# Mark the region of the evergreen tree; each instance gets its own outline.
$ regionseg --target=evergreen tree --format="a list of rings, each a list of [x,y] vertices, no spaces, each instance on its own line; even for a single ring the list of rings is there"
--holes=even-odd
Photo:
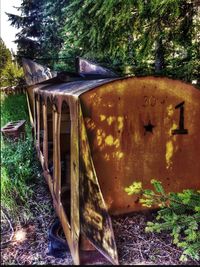
[[[65,21],[65,17],[66,15],[63,8],[67,3],[69,1],[65,0],[49,0],[45,2],[44,16],[45,20],[44,31],[41,42],[41,50],[43,54],[41,57],[46,58],[49,65],[55,68],[56,64],[59,60],[59,53],[62,48],[64,42],[63,38],[64,32],[63,34],[63,29]],[[52,60],[48,60],[49,57]]]
[[[127,64],[131,66],[131,72],[138,74],[165,74],[188,80],[195,78],[197,71],[194,62],[199,57],[199,53],[196,48],[200,45],[196,38],[199,25],[199,21],[194,18],[198,16],[198,6],[197,2],[188,0],[131,0],[122,1],[108,0],[97,1],[87,0],[71,0],[69,5],[66,8],[67,19],[66,20],[65,31],[68,33],[64,40],[69,44],[82,48],[80,54],[93,59],[97,59],[109,62],[113,65],[117,63],[123,66],[124,71]],[[186,68],[188,75],[185,75],[181,68]]]
[[[17,43],[18,47],[18,56],[33,58],[37,57],[41,52],[41,44],[40,44],[43,33],[43,21],[44,17],[43,12],[44,4],[45,0],[23,0],[21,6],[17,8],[21,13],[21,15],[7,14],[11,23],[11,25],[17,27],[15,28],[21,29],[17,35],[16,34],[17,39],[14,41]]]
[[[1,37],[0,40],[0,76],[2,80],[2,73],[9,61],[10,62],[11,60],[11,54],[9,50],[5,45],[5,44],[2,39]]]
[[[46,62],[49,66],[53,66],[54,60],[47,61],[49,57],[57,59],[60,50],[62,46],[63,41],[62,36],[62,28],[64,20],[62,14],[62,8],[64,4],[68,1],[64,0],[54,0],[23,0],[21,6],[17,8],[21,13],[21,15],[7,14],[12,25],[22,30],[16,35],[17,38],[15,42],[18,44],[18,57],[25,57],[33,59],[37,59],[38,62],[40,58],[44,59],[41,63],[45,64]]]
[[[7,86],[17,85],[22,79],[23,73],[22,68],[20,68],[16,62],[12,60],[12,56],[11,53],[4,43],[2,39],[0,37],[0,87]]]

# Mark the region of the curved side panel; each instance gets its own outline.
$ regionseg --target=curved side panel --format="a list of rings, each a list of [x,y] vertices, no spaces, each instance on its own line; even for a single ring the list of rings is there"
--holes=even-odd
[[[34,126],[34,118],[33,120],[34,116],[34,99],[33,88],[27,88],[26,92],[26,96],[28,108],[29,114],[30,122],[32,126],[33,128]]]
[[[114,237],[111,220],[106,207],[100,188],[93,164],[90,152],[84,121],[82,115],[81,106],[79,109],[79,119],[80,127],[79,125],[80,143],[80,207],[80,214],[81,230],[97,249],[110,261],[114,264],[118,264],[117,250]]]

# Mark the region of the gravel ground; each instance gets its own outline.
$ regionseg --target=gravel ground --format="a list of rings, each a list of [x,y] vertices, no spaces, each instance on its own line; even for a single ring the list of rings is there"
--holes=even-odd
[[[52,199],[46,183],[41,181],[34,189],[35,194],[33,199],[31,200],[31,211],[33,214],[33,219],[24,225],[17,224],[14,228],[15,234],[10,243],[5,246],[1,247],[1,265],[73,265],[72,259],[69,252],[66,253],[66,257],[62,259],[47,255],[48,251],[48,243],[47,230],[56,217],[56,215],[52,207]],[[178,261],[182,251],[176,248],[172,243],[170,236],[166,233],[157,234],[153,233],[145,233],[144,229],[147,221],[151,220],[155,217],[155,213],[135,213],[128,216],[114,217],[112,218],[117,247],[118,249],[119,261],[121,265],[200,265],[200,262],[191,260],[184,264]],[[9,233],[8,228],[8,223],[5,225],[3,220],[1,217],[1,237],[3,243]],[[23,235],[23,241],[16,240],[18,239],[17,233]]]
[[[1,265],[62,265],[73,265],[72,259],[70,253],[66,253],[66,257],[62,259],[56,258],[52,256],[47,256],[48,250],[48,237],[47,233],[49,227],[55,219],[56,217],[55,211],[53,209],[51,196],[47,185],[44,180],[35,186],[34,191],[35,193],[33,199],[30,200],[31,204],[31,211],[34,219],[30,221],[24,225],[19,224],[14,227],[15,233],[11,243],[4,247],[1,247]],[[20,232],[23,235],[24,232],[24,240],[20,242],[17,239],[17,234],[15,234]],[[5,240],[2,236],[2,241]],[[1,223],[1,228],[3,228],[2,225]]]
[[[118,252],[119,260],[121,265],[139,265],[137,264],[146,265],[199,265],[200,263],[196,261],[192,260],[187,261],[187,263],[183,263],[179,261],[181,254],[181,250],[172,244],[172,240],[169,234],[164,232],[160,233],[145,233],[145,229],[147,221],[152,221],[156,216],[156,212],[152,212],[150,213],[137,213],[127,216],[115,218],[113,220],[113,224]]]

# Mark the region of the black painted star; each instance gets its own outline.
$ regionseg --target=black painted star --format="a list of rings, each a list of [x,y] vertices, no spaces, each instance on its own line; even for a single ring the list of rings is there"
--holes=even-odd
[[[150,122],[150,119],[147,125],[144,125],[145,131],[145,135],[147,131],[148,132],[151,132],[153,135],[153,128],[156,126],[154,125]]]

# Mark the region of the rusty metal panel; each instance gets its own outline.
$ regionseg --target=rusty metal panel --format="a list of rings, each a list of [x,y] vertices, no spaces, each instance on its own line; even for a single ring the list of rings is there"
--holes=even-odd
[[[1,131],[4,137],[13,140],[18,140],[19,138],[24,139],[25,139],[25,120],[20,120],[18,121],[13,121],[9,122],[4,126],[1,129]]]
[[[28,108],[29,116],[31,125],[32,125],[33,128],[34,126],[34,118],[33,120],[34,114],[34,105],[33,107],[34,101],[34,97],[32,88],[31,91],[29,87],[26,91],[26,97]]]
[[[200,166],[199,162],[200,154],[200,144],[199,140],[200,126],[200,91],[192,86],[182,82],[166,78],[144,77],[138,78],[134,77],[115,81],[88,92],[80,96],[84,119],[91,151],[91,156],[104,199],[111,214],[120,214],[143,209],[139,203],[137,197],[130,197],[124,192],[124,188],[131,184],[134,181],[143,181],[144,187],[153,188],[149,181],[153,178],[161,180],[166,190],[176,192],[186,188],[200,188]]]
[[[81,229],[87,237],[98,250],[110,261],[114,264],[118,264],[117,250],[113,233],[111,220],[107,210],[107,208],[103,198],[96,173],[93,164],[93,160],[90,153],[90,148],[88,143],[88,139],[82,115],[81,107],[79,110],[80,133],[79,131],[80,141],[80,165],[81,169],[80,174],[80,211]]]
[[[52,71],[48,68],[41,65],[31,60],[23,58],[22,61],[25,78],[27,84],[29,85],[33,85],[50,79],[56,76],[58,72]]]
[[[47,84],[57,84],[60,82],[70,82],[75,80],[76,81],[81,82],[77,80],[93,79],[112,78],[118,77],[114,72],[109,69],[106,68],[96,64],[88,60],[81,58],[77,58],[77,62],[76,66],[77,70],[77,73],[70,73],[64,72],[58,73],[55,71],[50,70],[48,67],[44,66],[33,61],[32,60],[23,58],[22,61],[24,73],[25,78],[27,85],[35,85],[40,83]]]
[[[111,70],[96,64],[95,64],[92,62],[83,58],[79,58],[81,57],[77,58],[77,72],[80,74],[96,74],[111,77],[117,77],[117,75],[112,71]]]

